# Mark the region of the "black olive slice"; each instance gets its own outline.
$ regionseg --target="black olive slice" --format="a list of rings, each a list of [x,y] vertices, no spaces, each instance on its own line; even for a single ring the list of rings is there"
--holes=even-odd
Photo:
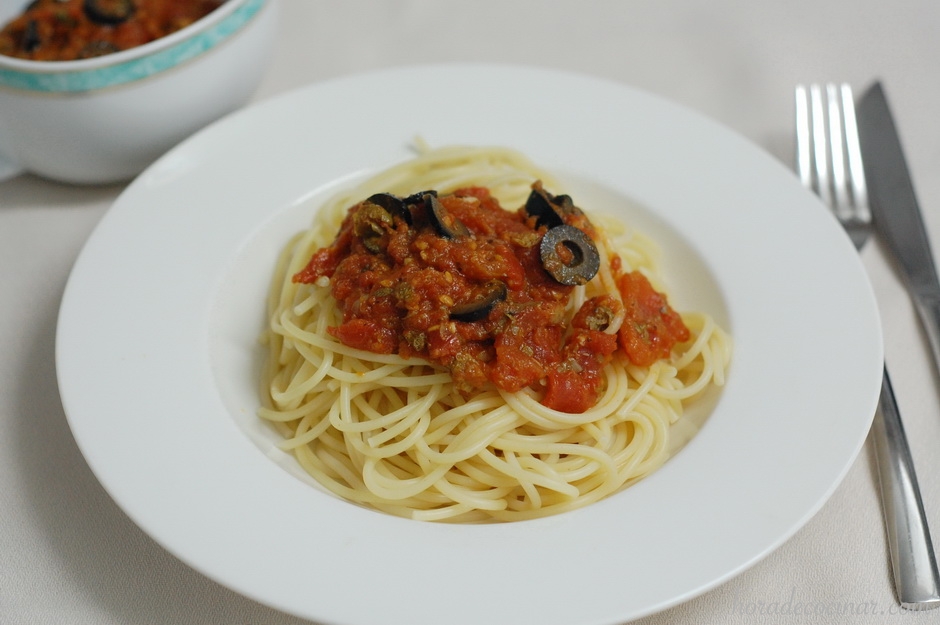
[[[578,215],[582,213],[578,207],[574,205],[572,198],[566,194],[558,195],[553,197],[553,204],[561,209],[563,214],[574,214]]]
[[[435,197],[438,197],[438,191],[431,189],[429,190],[421,191],[408,196],[404,198],[404,202],[409,205],[415,205],[420,204],[424,202],[424,196],[429,194]]]
[[[471,231],[460,221],[448,213],[447,211],[437,198],[436,194],[426,193],[423,198],[428,210],[429,218],[437,231],[443,238],[453,239],[462,236],[469,236]]]
[[[508,292],[506,285],[498,280],[492,280],[484,285],[483,290],[479,297],[473,301],[455,306],[450,312],[450,319],[467,322],[478,321],[487,317],[497,303],[506,299]]]
[[[108,25],[114,25],[119,24],[131,18],[136,11],[136,7],[133,0],[84,0],[83,9],[85,13],[90,20],[99,24]]]
[[[565,285],[581,285],[587,283],[596,275],[600,265],[600,255],[595,245],[588,235],[578,228],[568,225],[562,225],[550,229],[543,235],[540,247],[540,254],[543,266],[550,275],[558,282]]]
[[[41,44],[41,40],[39,35],[37,22],[34,20],[29,20],[26,25],[23,35],[21,45],[24,52],[34,52]]]
[[[579,215],[583,214],[579,208],[575,206],[570,196],[566,195],[554,196],[543,188],[539,180],[533,186],[525,206],[526,214],[532,217],[536,217],[536,227],[545,226],[552,229],[565,223],[565,215]]]
[[[540,188],[533,188],[525,204],[525,210],[527,215],[537,218],[536,227],[545,226],[552,228],[562,225],[564,222],[560,214],[552,205],[545,191]]]
[[[392,215],[399,215],[407,224],[412,225],[412,215],[408,207],[407,201],[391,193],[376,193],[369,197],[366,201],[379,206],[383,208]]]

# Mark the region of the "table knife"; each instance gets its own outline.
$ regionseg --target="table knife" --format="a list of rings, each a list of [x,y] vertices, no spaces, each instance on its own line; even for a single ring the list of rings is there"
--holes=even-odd
[[[920,317],[927,331],[935,361],[940,371],[940,290],[929,243],[897,132],[882,86],[877,82],[863,94],[856,107],[859,141],[862,154],[870,206],[877,230],[897,259]],[[910,455],[894,461],[880,446],[876,446],[876,457],[880,468],[887,470],[892,479],[882,481],[884,505],[906,515],[900,526],[909,529],[905,533],[889,526],[890,549],[896,584],[903,607],[910,609],[928,609],[940,606],[940,576],[923,507],[910,508],[902,505],[905,490],[918,489]],[[894,411],[883,419],[875,419],[873,427],[884,429],[884,437],[904,437],[903,428],[895,405],[885,406],[883,401],[882,411]],[[889,522],[897,523],[897,517],[886,513]],[[891,385],[886,376],[883,384]]]
[[[875,228],[897,261],[928,339],[938,373],[940,373],[940,285],[929,241],[895,124],[882,85],[877,82],[864,93],[857,106],[857,116],[860,144],[863,155],[870,202]]]

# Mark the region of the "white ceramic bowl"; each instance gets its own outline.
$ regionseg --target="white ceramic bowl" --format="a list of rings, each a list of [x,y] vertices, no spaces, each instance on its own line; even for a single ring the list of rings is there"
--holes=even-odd
[[[276,36],[277,0],[228,0],[221,7],[186,28],[139,47],[96,58],[61,62],[28,61],[0,55],[0,178],[25,170],[52,179],[73,183],[108,183],[132,178],[163,153],[196,130],[244,104],[256,88],[267,65]],[[22,11],[28,0],[0,0],[0,21],[4,24]]]

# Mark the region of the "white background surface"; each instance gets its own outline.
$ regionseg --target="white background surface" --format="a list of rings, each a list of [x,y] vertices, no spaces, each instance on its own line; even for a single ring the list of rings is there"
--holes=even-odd
[[[876,77],[884,82],[899,126],[933,243],[940,248],[940,124],[936,104],[940,99],[940,6],[928,0],[895,2],[798,0],[782,3],[735,0],[655,2],[407,1],[338,2],[282,1],[282,39],[268,74],[256,95],[257,101],[308,83],[363,70],[434,61],[509,62],[565,69],[610,78],[669,98],[704,113],[745,136],[789,164],[793,155],[792,90],[796,82],[847,80],[860,92]],[[123,186],[77,188],[24,176],[0,184],[0,590],[0,624],[248,624],[299,625],[303,622],[228,591],[175,560],[132,524],[98,485],[71,438],[58,396],[53,358],[55,319],[68,272],[86,238]],[[896,614],[871,446],[867,444],[841,487],[820,513],[778,551],[728,584],[641,623],[931,623],[940,621],[940,613]],[[929,520],[940,543],[940,459],[934,453],[940,438],[940,386],[907,295],[878,243],[863,252],[884,317],[887,358],[914,453]]]

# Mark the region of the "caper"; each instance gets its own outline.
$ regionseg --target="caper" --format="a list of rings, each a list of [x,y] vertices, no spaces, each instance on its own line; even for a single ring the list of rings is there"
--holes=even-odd
[[[380,240],[385,231],[393,227],[393,220],[388,211],[376,204],[369,202],[363,202],[355,214],[353,220],[353,233],[360,238],[367,250],[373,253],[381,252]]]
[[[410,226],[413,222],[410,210],[405,200],[393,194],[384,192],[374,194],[365,201],[381,207],[388,211],[390,215],[399,216]]]
[[[92,41],[85,45],[79,52],[77,56],[81,59],[92,58],[111,54],[119,51],[119,48],[111,42],[98,40],[100,41]]]

